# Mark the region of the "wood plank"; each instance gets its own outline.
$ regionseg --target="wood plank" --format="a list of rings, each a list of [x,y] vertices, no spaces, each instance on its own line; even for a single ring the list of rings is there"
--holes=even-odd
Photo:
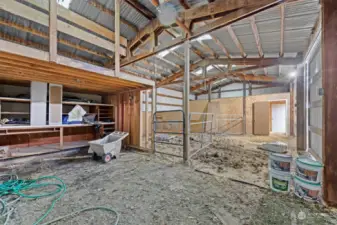
[[[58,5],[57,6],[57,12],[59,16],[65,19],[89,30],[95,33],[107,38],[113,42],[115,42],[115,37],[114,32],[104,27],[99,24],[84,17],[62,6]],[[50,10],[49,9],[48,5],[48,1],[30,0],[24,0],[46,11]],[[122,46],[127,47],[127,39],[124,37],[120,36],[120,42]]]
[[[116,12],[114,18],[115,25],[114,23],[115,33],[115,44],[117,47],[117,51],[115,51],[115,68],[114,66],[115,72],[115,76],[118,77],[120,76],[120,56],[121,52],[119,51],[120,49],[120,42],[118,37],[120,36],[120,0],[115,0],[115,10]]]
[[[241,54],[241,55],[244,59],[246,56],[246,54],[241,43],[240,42],[230,24],[228,27],[227,25],[227,30],[229,33],[234,43],[239,50]]]
[[[259,33],[255,20],[255,16],[251,16],[253,17],[250,17],[250,21],[252,30],[254,35],[254,37],[256,44],[259,54],[260,57],[263,57],[264,54],[263,53],[262,47],[260,41],[260,37]]]
[[[49,60],[53,62],[56,62],[57,56],[57,14],[57,4],[56,0],[49,0]]]
[[[281,20],[281,29],[280,36],[281,34],[280,39],[280,56],[283,57],[284,53],[284,39],[285,23],[285,4],[281,4],[280,6]]]
[[[116,14],[116,8],[115,6],[115,11],[111,10],[107,8],[102,4],[99,2],[95,0],[88,0],[87,3],[92,6],[98,9],[98,10],[107,14],[114,18],[115,18]],[[120,17],[120,21],[124,24],[127,25],[130,29],[137,33],[138,31],[138,29],[136,25],[132,23],[125,19],[121,18]],[[115,40],[117,40],[116,37]],[[116,34],[116,29],[115,32]]]
[[[259,2],[253,6],[241,8],[225,15],[211,22],[205,26],[198,28],[198,30],[194,31],[191,35],[186,38],[192,39],[203,35],[220,28],[231,24],[239,20],[253,15],[262,11],[273,7],[281,3],[281,2],[273,0],[269,0],[267,1]],[[125,66],[138,61],[156,54],[160,52],[171,48],[181,44],[185,41],[186,37],[179,37],[171,41],[156,47],[153,51],[147,52],[122,60],[121,66]],[[152,23],[144,28],[131,42],[133,48],[140,40],[144,37],[150,36],[151,32],[154,32],[161,26],[152,21]],[[265,3],[268,2],[268,4]]]
[[[322,65],[323,69],[322,72],[324,94],[323,99],[323,147],[322,147],[324,167],[323,178],[323,195],[324,200],[328,205],[337,206],[337,161],[337,140],[336,136],[337,128],[337,97],[336,93],[337,79],[337,45],[336,41],[337,25],[337,2],[333,0],[321,0],[323,17],[322,20]]]
[[[22,17],[32,21],[43,25],[49,28],[49,16],[46,14],[18,2],[10,0],[5,0],[0,2],[0,9],[4,10],[11,13]],[[57,20],[57,25],[58,31],[62,32],[79,39],[95,45],[103,48],[108,50],[115,49],[115,45],[112,43],[106,40],[88,32],[71,25],[60,20]],[[120,49],[122,55],[126,56],[126,51],[123,47],[122,49]],[[48,11],[49,11],[49,7],[47,6]]]
[[[125,2],[126,2],[140,13],[148,19],[151,20],[155,18],[156,18],[156,16],[153,12],[148,9],[143,5],[137,1],[133,0],[125,0]]]

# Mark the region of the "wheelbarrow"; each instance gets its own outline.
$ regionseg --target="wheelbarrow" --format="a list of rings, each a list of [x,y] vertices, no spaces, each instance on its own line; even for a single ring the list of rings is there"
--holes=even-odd
[[[122,140],[130,134],[126,132],[120,132],[116,131],[112,133],[101,139],[89,142],[90,147],[89,149],[89,153],[93,153],[93,158],[94,160],[98,160],[100,158],[106,163],[111,161],[114,158],[118,158],[121,150],[122,144]]]

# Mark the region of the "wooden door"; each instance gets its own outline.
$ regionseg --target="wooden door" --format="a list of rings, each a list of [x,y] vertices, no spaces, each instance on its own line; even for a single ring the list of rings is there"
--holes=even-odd
[[[256,135],[269,135],[270,127],[270,116],[269,112],[270,108],[269,102],[255,102],[253,106],[253,134]]]

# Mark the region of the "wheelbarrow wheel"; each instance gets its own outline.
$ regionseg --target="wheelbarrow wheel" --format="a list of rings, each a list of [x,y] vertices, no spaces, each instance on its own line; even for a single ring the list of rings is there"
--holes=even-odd
[[[100,159],[100,157],[94,152],[92,156],[92,159],[96,161]]]
[[[102,157],[103,161],[106,163],[110,162],[112,159],[112,155],[109,153],[108,153],[103,156],[105,157]]]

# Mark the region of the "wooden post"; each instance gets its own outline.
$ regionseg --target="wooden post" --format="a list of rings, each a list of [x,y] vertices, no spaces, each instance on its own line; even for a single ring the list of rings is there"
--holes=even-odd
[[[148,121],[149,123],[148,118],[148,90],[146,90],[145,92],[144,90],[145,98],[145,121],[144,119],[145,127],[145,147],[147,147],[148,141]]]
[[[63,149],[64,145],[64,141],[63,137],[64,133],[63,130],[64,132],[64,128],[62,127],[60,127],[60,149]]]
[[[294,82],[291,82],[290,85],[290,136],[294,136]]]
[[[120,0],[115,0],[115,76],[120,76]]]
[[[212,98],[212,86],[211,82],[208,86],[208,102],[211,102]]]
[[[57,58],[57,4],[56,0],[50,0],[49,3],[49,60],[52,62],[56,62]]]
[[[252,96],[252,92],[253,88],[252,87],[252,83],[249,83],[249,96]]]
[[[186,40],[184,44],[184,48],[185,66],[184,81],[183,102],[183,106],[185,118],[184,128],[183,147],[183,158],[184,162],[187,162],[189,158],[190,141],[189,137],[190,131],[190,120],[189,116],[190,112],[189,104],[190,84],[190,45],[189,40]]]
[[[305,104],[306,106],[305,95],[305,79],[304,68],[303,66],[299,68],[298,69],[296,80],[296,91],[297,89],[296,96],[297,117],[297,149],[300,150],[306,150],[306,111]]]
[[[243,81],[243,118],[242,122],[243,130],[243,135],[246,135],[246,81]]]
[[[337,44],[336,40],[337,24],[337,2],[334,0],[321,0],[323,17],[322,22],[322,62],[323,70],[322,74],[324,94],[323,99],[323,131],[322,136],[323,140],[322,153],[324,166],[323,183],[323,187],[324,199],[326,203],[332,206],[337,206],[337,151],[337,140],[336,136],[337,130],[337,97],[336,93],[337,85]]]
[[[152,117],[152,143],[151,141],[152,145],[151,147],[153,151],[154,153],[155,151],[155,137],[154,128],[155,130],[154,123],[154,114],[156,111],[156,100],[157,96],[156,98],[157,93],[156,86],[153,86],[152,90],[152,94],[151,98],[152,102],[152,107],[151,111]]]

